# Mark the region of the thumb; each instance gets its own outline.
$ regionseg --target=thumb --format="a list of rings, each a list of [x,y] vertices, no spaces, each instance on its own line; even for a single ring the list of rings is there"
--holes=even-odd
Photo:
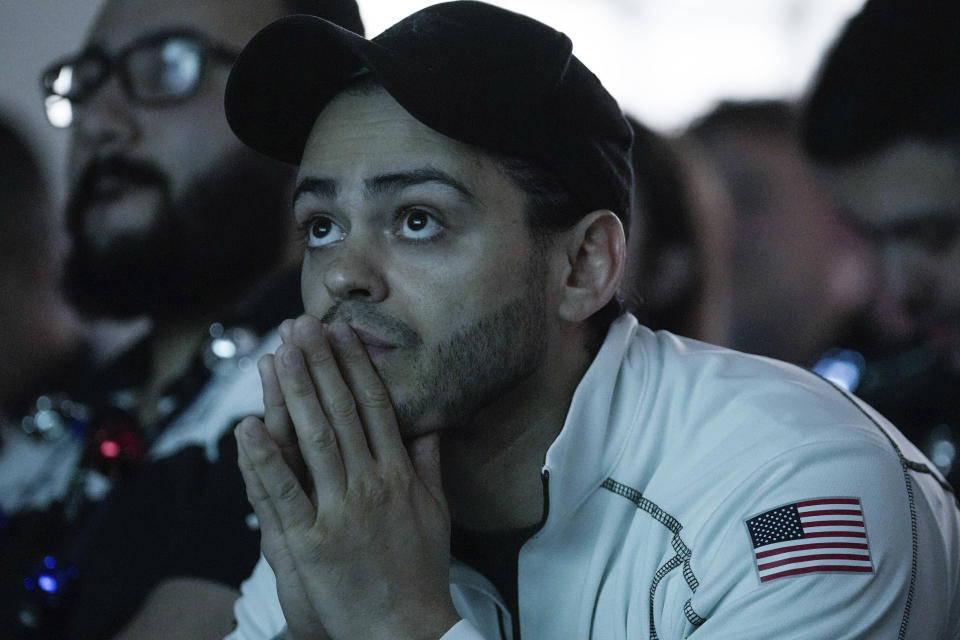
[[[439,432],[433,432],[414,438],[406,443],[409,456],[417,476],[424,484],[436,500],[442,504],[446,504],[442,483],[442,478],[440,460]]]

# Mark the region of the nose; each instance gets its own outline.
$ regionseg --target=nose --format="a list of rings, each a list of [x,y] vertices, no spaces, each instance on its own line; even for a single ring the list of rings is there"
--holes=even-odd
[[[383,252],[373,243],[360,236],[348,236],[334,250],[330,261],[326,266],[324,274],[324,284],[332,300],[336,302],[354,301],[375,303],[383,301],[387,297],[388,289],[382,258]]]
[[[91,96],[74,107],[74,145],[84,147],[92,156],[105,157],[124,150],[137,138],[139,130],[133,106],[125,96],[116,78],[110,78]]]

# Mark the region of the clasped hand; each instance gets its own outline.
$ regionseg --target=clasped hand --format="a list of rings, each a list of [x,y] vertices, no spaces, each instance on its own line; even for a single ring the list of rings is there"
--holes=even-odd
[[[261,524],[261,550],[277,576],[278,594],[288,625],[288,636],[299,639],[438,638],[459,620],[449,593],[449,513],[442,489],[436,432],[403,443],[389,394],[362,344],[348,325],[323,326],[315,317],[305,315],[281,325],[282,346],[259,362],[265,405],[264,419],[246,417],[237,427],[239,462],[249,499]]]

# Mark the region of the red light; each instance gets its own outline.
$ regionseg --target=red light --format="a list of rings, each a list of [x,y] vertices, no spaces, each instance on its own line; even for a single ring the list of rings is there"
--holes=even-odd
[[[120,451],[119,445],[115,442],[111,440],[104,440],[100,446],[100,453],[106,458],[113,458],[117,457]]]

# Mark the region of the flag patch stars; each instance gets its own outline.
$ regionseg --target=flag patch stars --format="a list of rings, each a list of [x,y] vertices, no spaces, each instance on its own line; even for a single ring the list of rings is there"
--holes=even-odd
[[[788,504],[748,518],[746,524],[754,550],[754,556],[761,583],[784,577],[817,572],[840,572],[869,573],[873,571],[862,508],[859,498],[819,498]]]

